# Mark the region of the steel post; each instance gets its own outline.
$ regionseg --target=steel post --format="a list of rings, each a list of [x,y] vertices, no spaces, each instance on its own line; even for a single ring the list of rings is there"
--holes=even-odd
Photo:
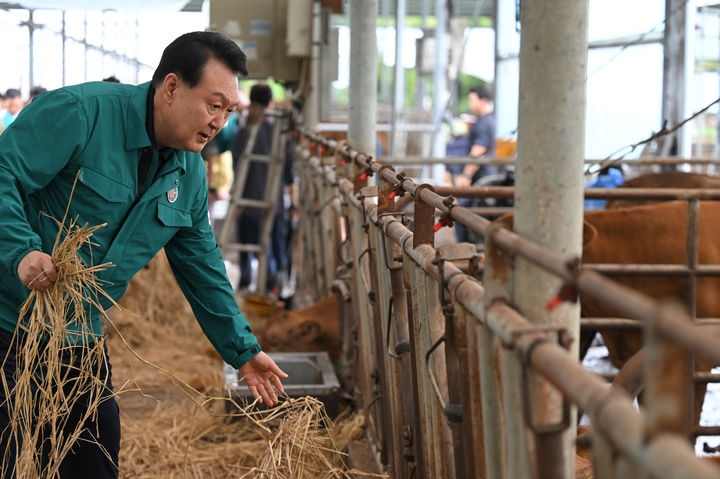
[[[376,33],[378,10],[378,0],[349,0],[350,30],[350,64],[348,142],[352,147],[358,151],[374,153],[376,144],[377,55]]]
[[[393,80],[393,86],[390,139],[390,154],[394,156],[403,155],[399,148],[399,132],[397,127],[400,119],[400,112],[404,109],[405,89],[405,79],[403,63],[403,36],[405,23],[406,7],[406,0],[396,0],[395,30],[395,60]]]
[[[565,257],[580,256],[582,249],[582,209],[584,137],[588,0],[569,2],[554,0],[526,0],[521,3],[521,28],[517,175],[515,198],[515,230],[521,235]],[[513,303],[536,325],[552,325],[564,328],[576,339],[579,335],[579,305],[565,305],[553,313],[546,312],[545,305],[558,291],[562,283],[560,279],[519,257],[516,266]],[[527,435],[530,442],[537,442],[537,477],[568,478],[574,476],[574,427],[561,432]],[[556,423],[562,413],[563,397],[543,379],[531,374],[528,401],[534,406],[531,420],[540,423]],[[508,466],[528,467],[527,450],[519,449],[510,453]],[[577,354],[577,340],[572,351]]]

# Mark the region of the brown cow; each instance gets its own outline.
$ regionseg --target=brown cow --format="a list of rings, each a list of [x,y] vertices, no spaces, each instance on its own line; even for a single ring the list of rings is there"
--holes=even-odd
[[[294,351],[327,351],[332,361],[337,363],[340,355],[341,339],[339,313],[337,300],[335,295],[331,295],[306,308],[290,311],[280,310],[276,313],[271,314],[265,330],[259,339],[260,346],[267,352]]]
[[[686,264],[686,242],[687,204],[683,202],[666,202],[619,209],[594,211],[585,213],[585,243],[583,249],[583,263],[654,264]],[[699,264],[720,264],[720,244],[717,239],[720,232],[720,202],[701,202],[699,232]],[[671,298],[686,301],[686,280],[678,277],[661,277],[650,275],[615,276],[616,281],[656,299]],[[610,351],[610,360],[617,367],[621,367],[642,345],[641,332],[621,332],[605,331],[602,336],[614,347]],[[697,317],[720,317],[720,278],[700,277],[697,284]],[[590,298],[583,297],[582,304],[583,315],[600,317],[615,316],[611,310],[598,304]]]
[[[617,209],[592,211],[585,213],[583,264],[685,264],[687,211],[687,204],[683,202],[665,202]],[[701,202],[699,232],[699,264],[720,264],[720,202]],[[668,298],[685,301],[686,279],[679,277],[647,275],[616,276],[614,280],[655,299]],[[620,369],[642,346],[642,333],[638,331],[604,331],[602,335],[609,350],[610,361]],[[697,283],[697,317],[720,317],[720,278],[708,277],[699,277]],[[590,297],[582,296],[581,301],[582,315],[588,317],[612,317],[618,315],[611,308],[599,304]],[[696,385],[695,419],[697,423],[706,385],[701,383]],[[507,225],[512,225],[512,217],[508,216],[500,220]],[[698,370],[708,371],[710,364],[698,364]]]
[[[639,176],[625,182],[621,187],[665,188],[720,188],[720,176],[712,176],[700,174],[675,171],[668,171],[658,173]],[[657,200],[639,200],[611,199],[607,201],[606,209],[618,208],[646,204],[657,203]]]
[[[686,264],[686,240],[687,206],[686,202],[666,202],[618,209],[589,212],[585,214],[585,243],[583,249],[583,260],[584,264],[599,263],[636,264]],[[669,298],[687,302],[686,279],[679,277],[644,275],[614,276],[615,281],[656,299]],[[699,264],[720,264],[720,245],[717,240],[720,229],[720,202],[701,202],[699,229]],[[604,331],[602,335],[609,352],[610,361],[620,369],[642,346],[642,331]],[[720,287],[720,278],[700,277],[697,282],[696,300],[698,317],[717,317],[720,313],[720,297],[717,293]],[[583,297],[581,303],[584,316],[606,317],[615,315],[611,309],[600,305],[591,298]],[[695,385],[694,421],[698,423],[706,387],[703,382]],[[702,371],[709,371],[711,364],[697,360],[696,369]]]

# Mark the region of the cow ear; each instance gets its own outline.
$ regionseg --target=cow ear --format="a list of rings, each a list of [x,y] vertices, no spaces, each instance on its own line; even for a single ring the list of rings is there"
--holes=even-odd
[[[309,319],[303,322],[298,326],[297,331],[297,338],[306,341],[312,341],[318,339],[321,335],[321,326],[317,321]]]
[[[583,248],[587,247],[598,235],[598,230],[593,225],[586,221],[584,221],[583,228]]]

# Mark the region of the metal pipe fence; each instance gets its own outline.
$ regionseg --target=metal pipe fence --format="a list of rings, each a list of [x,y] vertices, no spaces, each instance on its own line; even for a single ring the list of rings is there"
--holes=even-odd
[[[694,323],[691,315],[674,303],[659,303],[581,265],[577,258],[564,258],[460,206],[444,188],[415,183],[404,174],[344,145],[303,130],[300,147],[302,240],[305,264],[302,274],[321,297],[339,280],[351,292],[352,314],[343,320],[343,361],[354,361],[353,393],[368,422],[367,436],[392,478],[483,477],[545,478],[542,471],[560,471],[563,456],[575,453],[575,444],[559,438],[571,427],[570,404],[576,405],[592,419],[591,439],[595,477],[719,478],[719,470],[695,456],[687,438],[701,430],[691,424],[691,387],[694,382],[716,382],[716,376],[692,371],[690,358],[694,355],[715,363],[720,362],[720,340],[705,329],[718,323],[718,317]],[[645,366],[645,406],[638,412],[625,392],[607,386],[605,378],[584,369],[568,346],[576,339],[564,328],[538,327],[512,304],[513,262],[518,255],[552,273],[583,296],[613,307],[620,317],[583,319],[586,326],[597,329],[646,328]],[[676,192],[689,202],[687,262],[683,265],[658,265],[643,269],[643,274],[717,275],[720,267],[698,264],[697,225],[699,200],[720,198],[714,191]],[[434,234],[455,220],[485,237],[485,253],[467,242],[435,248]],[[544,402],[561,393],[565,405],[557,417],[540,416]],[[625,265],[608,265],[598,270],[627,273]],[[412,197],[412,215],[397,209]],[[545,389],[528,386],[541,378],[549,384]],[[694,312],[693,285],[687,298]],[[645,193],[664,198],[668,191]],[[329,216],[323,221],[316,221],[321,211]],[[370,176],[377,177],[376,185],[367,185]]]

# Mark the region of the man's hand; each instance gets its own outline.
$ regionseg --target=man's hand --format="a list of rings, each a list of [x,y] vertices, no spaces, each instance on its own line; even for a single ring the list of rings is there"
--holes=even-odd
[[[280,379],[288,377],[265,352],[260,352],[248,362],[239,367],[239,371],[254,397],[266,405],[271,406],[275,405],[278,401],[273,385],[281,392],[285,392]]]
[[[18,278],[28,288],[40,291],[48,289],[57,279],[56,271],[50,256],[38,250],[26,254],[20,262],[17,269]]]

